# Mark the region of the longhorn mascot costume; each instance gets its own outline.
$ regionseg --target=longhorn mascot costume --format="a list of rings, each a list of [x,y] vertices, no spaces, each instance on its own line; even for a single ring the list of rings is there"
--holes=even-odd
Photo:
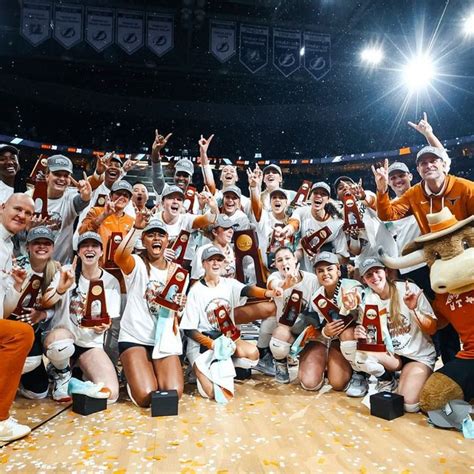
[[[474,215],[459,222],[446,206],[440,212],[426,215],[432,232],[419,237],[405,247],[401,258],[392,258],[384,255],[383,250],[379,250],[381,258],[387,267],[400,269],[424,261],[430,266],[431,287],[436,294],[433,305],[438,321],[438,329],[451,323],[459,335],[463,346],[454,359],[432,374],[423,388],[420,399],[420,408],[425,412],[442,408],[449,400],[462,399],[474,404]]]

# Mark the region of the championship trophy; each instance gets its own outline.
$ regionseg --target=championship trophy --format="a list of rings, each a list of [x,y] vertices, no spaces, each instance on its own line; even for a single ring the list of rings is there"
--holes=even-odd
[[[47,156],[42,154],[43,155],[40,155],[28,178],[27,178],[26,182],[31,185],[35,185],[36,181],[37,181],[38,177],[45,176],[47,171]]]
[[[377,305],[371,305],[367,304],[365,307],[362,323],[366,330],[367,335],[366,339],[360,339],[357,343],[357,349],[362,351],[377,352],[386,352],[386,347],[383,341],[379,311]]]
[[[178,311],[180,307],[174,300],[175,295],[184,292],[185,285],[187,280],[188,271],[178,266],[169,280],[165,287],[162,291],[160,295],[155,296],[153,302],[159,305],[163,308],[174,311]]]
[[[35,205],[35,209],[40,207],[41,211],[35,212],[35,216],[39,216],[42,218],[49,218],[48,210],[47,183],[45,177],[41,175],[38,175],[35,182],[35,186],[32,198],[33,198]]]
[[[344,231],[359,230],[365,227],[360,214],[356,201],[354,197],[350,192],[346,192],[343,197],[344,215],[344,222],[343,229]]]
[[[233,340],[234,342],[240,338],[240,331],[234,324],[228,312],[225,307],[221,305],[214,310],[214,314],[219,326],[221,332],[224,336],[229,338]]]
[[[278,229],[284,228],[284,224],[277,223],[274,225],[274,229],[271,235],[270,241],[266,251],[267,257],[267,268],[271,268],[274,264],[274,257],[276,252],[279,248],[286,247],[292,247],[294,243],[294,236],[287,238],[277,238]]]
[[[354,318],[350,315],[342,315],[339,313],[339,309],[332,301],[321,294],[319,294],[313,299],[314,304],[318,309],[324,317],[328,323],[340,320],[344,321],[344,329],[351,324]]]
[[[38,297],[43,280],[43,277],[33,274],[30,279],[28,284],[26,288],[22,293],[16,307],[10,315],[8,319],[20,319],[21,316],[28,313],[26,310],[28,308],[34,308],[36,304],[37,297]]]
[[[109,270],[114,269],[118,269],[118,267],[114,260],[114,256],[117,249],[121,243],[123,238],[121,232],[112,232],[109,238],[107,245],[105,258],[103,268]]]
[[[245,282],[244,269],[244,258],[248,257],[253,260],[254,264],[256,280],[256,284],[258,287],[265,288],[267,278],[258,244],[258,239],[255,230],[251,229],[245,230],[235,231],[234,235],[235,249],[234,247],[236,266],[236,279],[241,282]]]
[[[82,327],[94,327],[110,323],[110,318],[107,312],[105,292],[102,280],[92,280],[90,283],[88,293],[86,299],[86,306],[84,315],[80,323]]]
[[[170,248],[175,252],[175,257],[172,261],[182,266],[187,248],[189,242],[190,236],[190,232],[185,230],[181,230],[178,236],[175,241]]]
[[[185,212],[193,213],[194,203],[196,196],[197,189],[196,187],[192,185],[188,185],[188,186],[185,193],[185,198],[183,204],[183,206],[185,210]]]
[[[107,199],[107,195],[105,194],[99,194],[95,202],[94,207],[104,207]]]
[[[329,238],[332,234],[332,232],[328,226],[324,226],[324,227],[318,230],[311,234],[302,237],[300,241],[303,248],[308,254],[316,254],[320,251],[322,246],[327,242]]]
[[[287,326],[292,327],[301,311],[303,300],[303,295],[302,291],[297,290],[293,290],[290,295],[284,309],[283,313],[279,319],[279,323]]]
[[[305,179],[302,183],[293,199],[287,208],[286,213],[291,216],[293,212],[296,207],[302,204],[307,200],[312,184],[312,182]]]

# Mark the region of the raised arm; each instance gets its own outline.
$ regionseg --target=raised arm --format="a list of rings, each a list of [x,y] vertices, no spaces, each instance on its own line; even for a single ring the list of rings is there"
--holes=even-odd
[[[433,132],[432,126],[428,121],[426,112],[423,112],[423,119],[420,120],[418,124],[408,121],[408,125],[423,135],[426,139],[429,145],[438,148],[444,149],[444,147],[440,141]]]
[[[166,145],[169,138],[171,137],[172,133],[170,133],[165,137],[159,134],[158,130],[155,130],[155,139],[152,145],[151,161],[152,163],[152,176],[153,186],[157,195],[161,195],[163,191],[165,185],[165,181],[163,173],[161,157],[161,151]]]
[[[261,218],[263,206],[261,199],[261,189],[263,177],[263,174],[257,163],[254,171],[247,169],[247,173],[250,193],[251,205],[252,211],[254,215],[257,222],[259,222]]]
[[[201,167],[203,176],[204,183],[207,187],[212,195],[215,195],[217,189],[212,171],[210,167],[209,159],[207,153],[208,148],[214,136],[212,133],[208,139],[204,139],[203,134],[198,142],[199,146],[200,154]]]

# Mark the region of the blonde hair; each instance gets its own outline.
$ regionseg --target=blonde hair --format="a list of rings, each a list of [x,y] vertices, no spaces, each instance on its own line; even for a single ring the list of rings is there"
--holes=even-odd
[[[389,326],[391,330],[390,332],[394,332],[394,334],[399,334],[403,333],[403,322],[401,318],[401,308],[400,297],[395,283],[387,278],[387,282],[389,286],[390,294],[389,317]]]

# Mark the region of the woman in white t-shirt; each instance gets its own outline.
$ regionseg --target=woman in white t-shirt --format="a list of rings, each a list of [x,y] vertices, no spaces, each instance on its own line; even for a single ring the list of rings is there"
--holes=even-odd
[[[389,279],[385,267],[377,258],[370,258],[362,262],[359,268],[364,281],[370,287],[365,290],[365,296],[359,305],[361,321],[367,305],[376,305],[380,316],[381,332],[385,334],[384,341],[388,352],[365,352],[357,351],[355,361],[366,372],[379,378],[378,391],[396,391],[396,380],[392,373],[401,370],[397,393],[404,396],[406,412],[418,412],[419,395],[424,384],[433,371],[436,359],[436,352],[430,336],[436,331],[436,317],[429,302],[417,285],[406,282],[394,282]],[[370,334],[365,327],[360,324],[354,330],[355,339],[377,339],[377,333]]]
[[[115,261],[123,272],[127,289],[127,301],[123,314],[118,342],[120,356],[127,381],[127,390],[133,402],[142,408],[150,405],[152,393],[157,390],[177,390],[179,398],[182,394],[184,383],[181,365],[179,357],[182,353],[182,345],[177,312],[168,309],[156,303],[156,297],[160,296],[169,281],[182,267],[164,258],[169,242],[169,236],[166,224],[155,218],[146,223],[147,217],[142,214],[137,214],[135,225],[120,244],[115,255]],[[175,294],[171,299],[182,307],[185,301],[184,293],[188,282],[184,280],[183,292]],[[136,241],[140,234],[144,250],[141,256],[132,254]],[[185,276],[182,271],[176,278]]]
[[[307,237],[317,231],[322,231],[319,242],[314,238],[311,243],[313,248],[319,247],[316,253],[305,247],[300,243],[297,249],[296,254],[297,259],[301,262],[301,268],[312,273],[313,267],[313,261],[317,253],[321,251],[329,251],[338,255],[339,259],[342,263],[344,259],[348,258],[349,254],[345,235],[343,231],[343,222],[333,205],[329,203],[330,195],[330,188],[325,182],[317,182],[312,186],[309,198],[310,206],[299,207],[293,213],[288,223],[279,234],[280,238],[289,237],[299,232],[302,238]]]
[[[211,374],[197,367],[195,363],[200,354],[201,345],[210,350],[216,351],[216,340],[221,339],[219,343],[223,341],[223,329],[217,319],[215,311],[222,311],[226,313],[235,328],[234,309],[243,304],[244,297],[271,298],[280,295],[281,291],[273,291],[246,285],[234,279],[221,277],[222,268],[224,264],[225,256],[219,247],[211,246],[202,253],[202,263],[205,273],[203,277],[191,287],[186,304],[180,327],[188,338],[187,357],[196,374],[199,390],[202,395],[211,398],[215,398],[215,389]],[[258,363],[259,354],[257,348],[248,342],[237,339],[234,345],[226,338],[229,347],[233,346],[233,351],[227,355],[226,360],[232,357],[235,367],[247,369],[254,367]]]
[[[215,246],[221,249],[225,257],[223,266],[221,276],[229,278],[234,278],[236,273],[236,266],[235,255],[232,242],[235,226],[231,219],[227,216],[223,214],[219,214],[216,221],[211,228],[212,238],[213,238],[212,242],[197,248],[195,255],[191,264],[191,280],[197,280],[203,277],[205,272],[202,263],[202,254],[205,249],[210,247]]]
[[[100,301],[94,301],[91,306],[91,313],[88,317],[107,314],[110,320],[120,316],[120,286],[118,280],[98,265],[103,255],[103,244],[100,236],[94,232],[85,232],[79,236],[77,254],[79,258],[73,266],[75,273],[75,281],[56,305],[55,312],[63,315],[58,324],[45,338],[44,345],[47,350],[46,354],[54,367],[53,372],[54,385],[53,390],[53,398],[59,401],[65,401],[67,397],[68,374],[69,368],[77,365],[83,372],[85,379],[97,384],[102,384],[111,392],[107,403],[114,403],[118,397],[119,387],[115,367],[104,349],[104,334],[110,328],[111,322],[101,324],[96,326],[86,327],[82,325],[86,316],[89,288],[92,281],[101,280],[105,294],[105,308],[100,308]]]

